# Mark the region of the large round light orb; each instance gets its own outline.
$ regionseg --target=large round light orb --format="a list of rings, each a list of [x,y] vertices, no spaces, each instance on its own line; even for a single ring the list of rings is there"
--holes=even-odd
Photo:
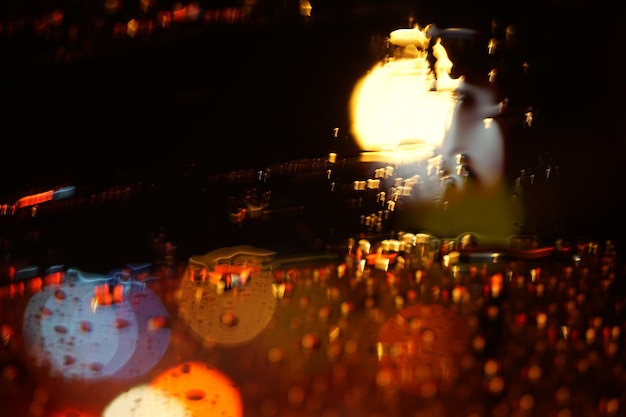
[[[367,152],[384,153],[399,152],[403,154],[403,159],[424,160],[433,156],[436,150],[443,142],[451,123],[457,101],[454,91],[461,80],[446,79],[446,86],[438,86],[437,81],[431,71],[426,52],[419,50],[414,44],[403,48],[403,56],[391,58],[387,61],[376,64],[355,86],[350,102],[351,127],[352,133],[362,151]],[[402,45],[408,41],[403,36]]]

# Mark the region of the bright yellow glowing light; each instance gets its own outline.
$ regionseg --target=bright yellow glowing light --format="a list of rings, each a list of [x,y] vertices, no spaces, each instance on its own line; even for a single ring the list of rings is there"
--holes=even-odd
[[[428,26],[422,30],[417,24],[413,28],[409,29],[398,29],[392,32],[389,37],[389,42],[395,45],[404,47],[408,46],[413,45],[419,48],[424,49],[428,47],[429,41],[429,37],[427,36]]]
[[[437,77],[431,70],[425,49],[429,40],[419,28],[401,29],[391,33],[390,42],[402,48],[402,55],[377,64],[355,86],[350,104],[352,131],[362,151],[386,154],[387,159],[416,160],[423,160],[433,156],[435,151],[443,142],[446,133],[450,126],[456,103],[454,92],[459,86],[462,79],[451,79],[449,75],[452,65],[443,46],[437,41],[435,48],[435,55],[439,63]]]

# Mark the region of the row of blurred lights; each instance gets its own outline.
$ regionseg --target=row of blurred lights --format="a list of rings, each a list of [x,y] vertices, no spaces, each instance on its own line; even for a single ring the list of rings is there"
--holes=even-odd
[[[244,22],[250,15],[256,0],[246,0],[242,6],[205,9],[197,1],[184,4],[177,2],[169,10],[162,10],[151,13],[154,17],[124,19],[113,23],[113,37],[117,38],[125,36],[134,37],[139,35],[148,36],[157,28],[168,29],[173,25],[191,23],[201,23],[205,24],[224,23],[232,24]],[[64,10],[58,9],[40,16],[31,18],[21,17],[8,21],[0,22],[0,36],[9,38],[19,34],[27,34],[32,29],[31,34],[38,38],[46,37],[52,32],[61,30],[69,24],[68,33],[76,35],[79,29],[77,24],[69,23]],[[120,14],[121,2],[117,0],[106,0],[104,7],[105,14],[114,17]],[[151,0],[139,0],[141,12],[148,14],[153,5]],[[104,26],[104,18],[96,17],[94,25],[96,28]]]
[[[132,38],[138,35],[150,35],[155,27],[159,27],[165,29],[169,29],[172,24],[176,24],[198,22],[205,24],[210,24],[219,22],[232,24],[239,23],[245,20],[249,15],[250,10],[245,7],[232,7],[220,9],[208,10],[202,10],[194,3],[169,11],[161,11],[157,13],[156,21],[132,19],[127,22],[118,22],[114,24],[113,33],[113,37],[122,37],[126,35]]]

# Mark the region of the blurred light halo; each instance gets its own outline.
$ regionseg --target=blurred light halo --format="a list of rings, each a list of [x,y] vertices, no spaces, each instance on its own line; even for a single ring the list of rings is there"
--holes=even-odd
[[[361,150],[371,154],[363,157],[367,159],[383,156],[388,160],[421,161],[433,156],[435,152],[443,143],[446,133],[451,125],[457,101],[456,91],[462,79],[447,79],[440,87],[431,71],[426,52],[417,50],[416,47],[423,48],[424,44],[416,45],[405,45],[406,40],[402,38],[406,56],[398,58],[390,58],[385,62],[379,62],[355,85],[350,102],[351,130]],[[402,154],[393,158],[392,153]]]

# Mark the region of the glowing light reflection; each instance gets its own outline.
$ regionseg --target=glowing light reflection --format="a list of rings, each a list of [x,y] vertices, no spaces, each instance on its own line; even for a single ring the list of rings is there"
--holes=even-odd
[[[398,47],[402,47],[401,56],[391,58],[374,66],[356,85],[351,100],[352,130],[362,150],[368,152],[381,152],[387,160],[398,159],[402,161],[415,160],[423,160],[434,155],[436,148],[441,145],[449,128],[457,101],[454,92],[461,84],[462,79],[453,79],[449,77],[452,64],[438,38],[433,48],[437,61],[435,65],[436,74],[431,71],[426,48],[429,44],[430,38],[426,31],[416,27],[412,29],[399,29],[391,33],[389,39],[391,43]],[[394,152],[398,154],[395,158],[391,156]],[[379,156],[369,155],[365,159]]]
[[[140,416],[197,417],[217,416],[238,417],[243,416],[243,404],[239,390],[232,380],[220,371],[200,362],[189,362],[166,370],[160,374],[148,385],[141,385],[121,394],[108,405],[103,413],[103,417],[136,417]]]

